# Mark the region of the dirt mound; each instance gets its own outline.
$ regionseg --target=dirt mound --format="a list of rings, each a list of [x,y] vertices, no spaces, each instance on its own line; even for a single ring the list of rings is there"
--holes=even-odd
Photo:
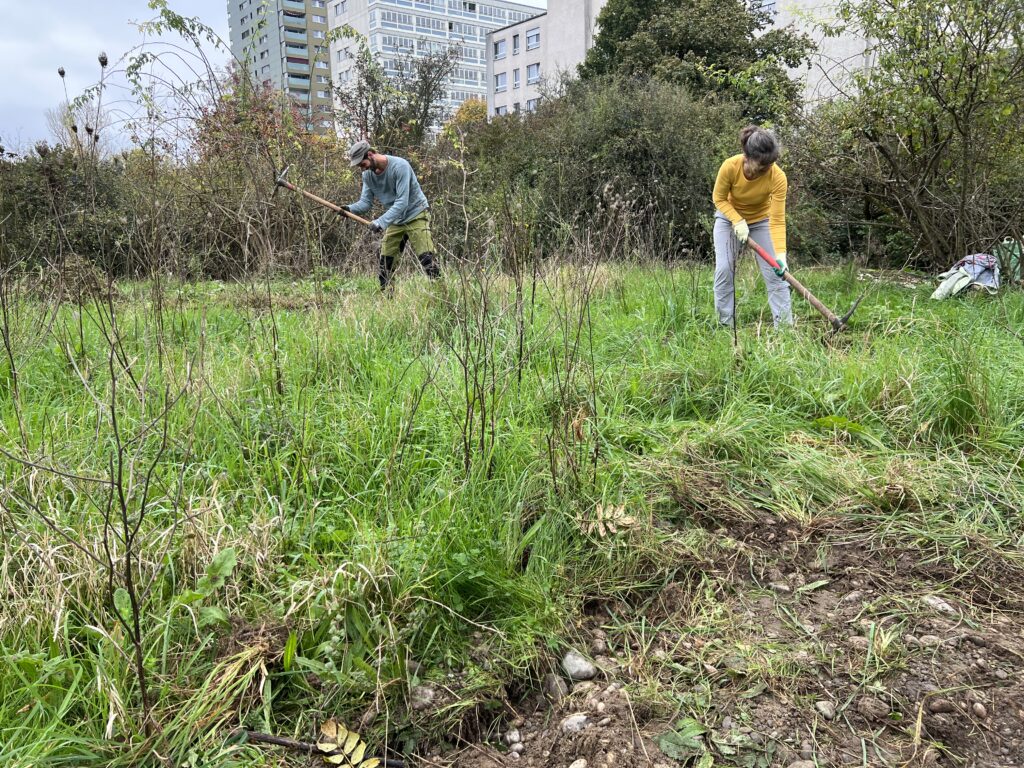
[[[454,766],[555,766],[561,768],[617,766],[739,766],[746,768],[837,766],[944,766],[966,768],[1024,765],[1024,614],[1016,565],[983,559],[969,576],[914,548],[880,540],[868,530],[841,529],[825,519],[809,527],[765,516],[754,519],[700,519],[722,544],[718,557],[704,572],[693,572],[634,603],[596,606],[581,633],[601,681],[576,683],[566,698],[538,696],[519,705],[519,716],[504,729],[501,739],[460,752]]]

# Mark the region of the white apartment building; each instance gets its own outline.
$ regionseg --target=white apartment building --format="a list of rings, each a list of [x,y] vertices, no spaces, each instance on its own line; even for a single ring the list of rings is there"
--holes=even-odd
[[[446,104],[451,110],[470,98],[486,99],[487,93],[485,43],[489,31],[532,16],[538,11],[535,7],[505,0],[332,0],[328,0],[330,29],[347,25],[366,38],[370,51],[379,56],[386,72],[397,75],[397,64],[401,57],[422,55],[446,49],[450,45],[458,45],[460,56],[447,88]],[[344,85],[352,76],[353,56],[358,50],[358,42],[350,38],[342,38],[331,43],[330,58],[336,83]]]
[[[573,74],[593,44],[597,17],[608,0],[548,0],[548,11],[493,31],[487,37],[487,99],[489,116],[534,110],[539,102],[541,85],[544,79],[565,72]]]

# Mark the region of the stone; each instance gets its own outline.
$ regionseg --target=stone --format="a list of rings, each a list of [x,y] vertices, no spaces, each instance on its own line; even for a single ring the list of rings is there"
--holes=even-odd
[[[569,651],[562,660],[562,668],[566,674],[571,680],[578,681],[589,680],[596,676],[597,672],[597,668],[585,657],[575,651]]]
[[[411,676],[417,677],[422,676],[423,670],[423,666],[417,660],[408,657],[405,662],[407,671]]]
[[[890,708],[885,702],[878,698],[873,696],[862,696],[857,703],[857,711],[868,720],[872,720],[876,721],[885,719],[890,714]]]
[[[520,733],[518,729],[512,729],[505,733],[504,739],[507,744],[513,744],[521,741],[521,737]]]
[[[781,594],[788,594],[792,592],[792,588],[787,584],[783,582],[773,582],[769,584],[770,589],[775,592]]]
[[[429,708],[436,697],[436,692],[431,686],[419,685],[412,688],[411,693],[411,705],[413,709],[418,711]]]
[[[521,742],[515,742],[509,746],[509,751],[513,753],[521,753],[525,749],[525,745]]]
[[[790,763],[787,768],[817,768],[816,763],[812,760],[801,760]]]
[[[588,764],[587,760],[583,758],[580,758],[571,763],[568,768],[587,768]]]
[[[987,718],[987,710],[985,706],[980,702],[976,702],[972,705],[972,709],[975,715],[980,718],[983,719]]]
[[[604,654],[607,652],[608,648],[606,641],[602,638],[595,637],[591,642],[589,646],[589,652],[594,656],[599,656]]]
[[[589,723],[589,719],[587,715],[579,713],[567,717],[562,720],[561,727],[562,732],[568,734],[578,733],[585,729]]]
[[[819,701],[815,703],[815,709],[827,720],[833,720],[836,714],[835,705],[827,701]]]
[[[948,602],[942,598],[936,595],[928,595],[921,599],[925,605],[941,613],[949,615],[958,615],[957,610]]]
[[[545,694],[553,703],[558,704],[569,694],[568,684],[557,674],[550,673],[545,676],[542,684],[542,688]]]
[[[940,637],[931,634],[927,634],[919,637],[919,642],[922,646],[929,647],[935,647],[941,645],[943,641]]]
[[[941,698],[933,698],[928,701],[927,709],[932,713],[951,713],[956,711],[955,705],[949,700]]]

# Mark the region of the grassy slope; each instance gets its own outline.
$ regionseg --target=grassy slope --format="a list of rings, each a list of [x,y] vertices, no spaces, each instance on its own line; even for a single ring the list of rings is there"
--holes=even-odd
[[[461,334],[464,300],[454,279],[441,288],[407,280],[392,300],[382,300],[368,284],[274,284],[274,313],[267,312],[266,288],[208,285],[173,287],[158,325],[148,285],[134,286],[118,304],[118,322],[138,388],[120,373],[118,413],[128,456],[155,457],[159,437],[129,438],[160,413],[161,392],[180,390],[190,358],[192,382],[168,418],[171,439],[157,467],[143,538],[143,583],[154,585],[144,615],[145,653],[162,734],[145,746],[183,762],[191,752],[212,765],[251,765],[270,756],[224,746],[223,735],[234,724],[303,738],[329,713],[353,724],[365,715],[369,735],[402,746],[427,731],[446,732],[467,718],[486,719],[490,702],[534,688],[591,601],[643,599],[723,545],[705,522],[723,513],[755,521],[760,513],[803,523],[825,518],[872,531],[875,543],[904,546],[945,567],[948,582],[976,578],[999,590],[1000,574],[1021,574],[1024,343],[1006,329],[1024,326],[1024,300],[1019,293],[931,304],[928,286],[874,285],[844,271],[803,275],[825,302],[842,309],[865,284],[873,286],[850,331],[831,348],[819,343],[822,326],[798,300],[799,328],[779,335],[766,326],[763,288],[748,270],[741,289],[739,343],[710,324],[710,275],[707,271],[601,268],[590,277],[554,272],[538,286],[520,382],[515,319],[507,281],[492,286],[490,369],[482,394],[494,419],[466,465],[460,426],[467,408],[458,356],[478,354],[481,329]],[[88,555],[103,556],[96,487],[3,459],[4,552],[0,565],[0,765],[129,763],[144,740],[124,634],[113,619],[105,575]],[[112,448],[108,349],[88,315],[80,338],[74,310],[63,309],[50,335],[34,332],[28,308],[14,327],[22,418],[33,461],[83,475],[105,476]],[[413,658],[427,681],[457,680],[459,694],[426,718],[403,715]],[[238,563],[224,585],[193,603],[184,599],[218,551],[234,549]],[[599,504],[623,504],[636,523],[614,536],[583,532]],[[23,457],[8,368],[3,368],[2,447]],[[716,599],[708,594],[693,616],[695,634],[714,630]],[[42,524],[32,500],[83,548]],[[588,313],[576,299],[587,282],[594,290]]]

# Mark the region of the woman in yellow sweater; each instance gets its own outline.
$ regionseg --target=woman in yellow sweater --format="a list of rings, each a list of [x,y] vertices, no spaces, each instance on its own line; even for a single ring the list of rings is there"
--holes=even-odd
[[[735,303],[734,280],[737,258],[747,238],[751,237],[774,257],[780,266],[777,271],[760,258],[756,258],[766,285],[775,326],[792,323],[789,285],[782,278],[786,268],[786,233],[785,210],[787,179],[785,173],[775,164],[780,155],[779,142],[772,131],[755,126],[748,126],[741,131],[740,138],[743,152],[726,160],[719,170],[712,197],[716,208],[713,234],[716,257],[714,292],[716,309],[720,323],[731,326],[734,318]]]

